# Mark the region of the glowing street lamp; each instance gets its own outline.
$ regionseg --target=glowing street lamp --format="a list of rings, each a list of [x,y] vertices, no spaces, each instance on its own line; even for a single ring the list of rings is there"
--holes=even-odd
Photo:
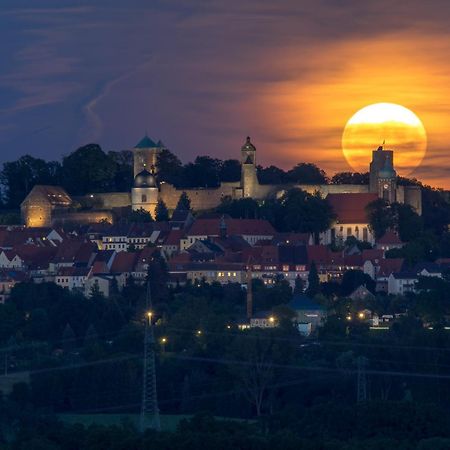
[[[364,319],[365,317],[364,313],[362,312],[361,311],[358,315],[359,319]]]
[[[166,348],[167,339],[166,337],[162,337],[161,340],[162,349],[162,353],[165,353],[165,346]]]
[[[201,336],[202,335],[202,331],[201,330],[197,330],[196,333],[197,336]]]

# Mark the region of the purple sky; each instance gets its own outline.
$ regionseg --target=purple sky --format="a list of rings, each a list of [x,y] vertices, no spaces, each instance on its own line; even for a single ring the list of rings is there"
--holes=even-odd
[[[0,162],[26,154],[56,160],[83,144],[97,141],[106,151],[133,147],[147,130],[151,137],[162,140],[185,162],[200,153],[222,158],[236,157],[246,135],[251,135],[257,147],[259,162],[289,167],[300,161],[315,162],[331,173],[348,168],[340,149],[340,135],[348,118],[368,101],[397,101],[414,110],[424,121],[429,139],[429,149],[422,168],[415,174],[431,182],[445,179],[449,166],[445,142],[449,141],[448,130],[439,128],[448,122],[450,112],[448,66],[450,4],[443,0],[426,1],[294,0],[280,2],[261,0],[194,1],[182,0],[73,1],[67,0],[2,0],[0,7],[1,58],[0,63]],[[400,89],[382,82],[361,87],[368,74],[381,74],[388,79],[408,65],[408,58],[417,65],[414,80],[405,76]],[[430,82],[438,86],[432,93],[427,90]],[[394,90],[401,90],[401,97],[394,98]],[[374,96],[373,86],[379,86]]]

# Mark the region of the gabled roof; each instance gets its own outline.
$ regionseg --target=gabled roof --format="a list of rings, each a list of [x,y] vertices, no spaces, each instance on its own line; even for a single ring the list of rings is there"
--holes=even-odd
[[[284,263],[296,265],[306,265],[308,261],[307,251],[305,245],[279,245],[278,248],[279,258],[279,262],[283,264]]]
[[[133,271],[137,260],[139,255],[135,252],[119,252],[116,256],[111,267],[111,273],[128,273]]]
[[[361,254],[361,258],[363,262],[367,261],[369,260],[373,262],[375,261],[377,262],[384,258],[384,251],[380,249],[364,249]]]
[[[39,197],[46,200],[53,206],[59,206],[66,207],[72,205],[72,200],[68,193],[61,186],[41,185],[35,185],[25,199],[23,203],[27,202],[31,198],[35,197]]]
[[[326,199],[333,209],[337,217],[336,219],[337,223],[344,224],[364,224],[368,223],[366,208],[368,204],[378,199],[377,193],[338,193],[336,194],[328,194]]]
[[[385,234],[377,240],[377,244],[394,245],[399,245],[403,244],[398,235],[396,232],[390,229],[391,230],[387,230]]]
[[[168,246],[175,246],[173,245],[179,246],[180,242],[180,240],[184,235],[184,231],[182,230],[170,230],[170,231],[167,235],[163,244],[163,245]]]
[[[402,270],[404,263],[404,259],[402,258],[393,258],[391,259],[381,259],[378,264],[379,266],[379,270],[377,274],[377,277],[388,277],[391,273],[395,272],[399,272]]]
[[[269,222],[265,220],[253,219],[233,219],[225,218],[225,220],[227,235],[251,235],[272,236],[275,234],[275,230]],[[187,234],[189,236],[219,236],[221,218],[211,218],[209,219],[197,219],[195,221]]]

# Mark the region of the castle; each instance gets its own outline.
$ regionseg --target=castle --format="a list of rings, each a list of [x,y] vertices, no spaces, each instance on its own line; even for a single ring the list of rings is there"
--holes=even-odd
[[[165,147],[161,141],[155,142],[146,135],[133,149],[134,163],[134,183],[130,193],[92,193],[82,197],[71,197],[62,187],[35,185],[21,205],[21,212],[24,223],[30,227],[48,226],[67,223],[91,223],[105,220],[110,222],[114,220],[114,210],[130,207],[134,210],[144,209],[154,216],[156,206],[159,200],[163,200],[169,210],[174,210],[182,192],[186,192],[191,202],[191,206],[194,211],[208,210],[217,207],[225,196],[234,199],[249,197],[258,200],[279,197],[290,188],[297,187],[310,193],[319,192],[324,198],[330,194],[364,194],[371,193],[390,202],[409,203],[420,215],[422,210],[421,189],[417,186],[406,186],[398,185],[396,172],[394,168],[393,151],[380,147],[372,152],[372,161],[369,166],[369,185],[333,184],[314,185],[308,184],[260,184],[257,174],[256,149],[248,136],[240,151],[241,169],[241,180],[234,182],[223,182],[217,188],[202,188],[180,189],[163,181],[159,182],[156,171],[158,155]]]

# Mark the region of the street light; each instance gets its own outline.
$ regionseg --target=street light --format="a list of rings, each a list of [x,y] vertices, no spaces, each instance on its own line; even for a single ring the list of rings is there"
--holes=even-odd
[[[162,351],[163,355],[165,352],[165,347],[167,342],[167,338],[166,337],[162,337],[161,339]]]
[[[275,317],[274,316],[270,316],[269,319],[270,324],[271,324],[273,325],[275,321]]]
[[[351,321],[352,320],[352,316],[351,315],[347,315],[346,318],[347,321]]]
[[[197,330],[196,335],[197,333],[197,337],[198,336],[202,335],[202,331],[201,330]]]
[[[361,311],[358,315],[358,316],[360,319],[364,319],[365,317],[364,313],[362,312]]]

